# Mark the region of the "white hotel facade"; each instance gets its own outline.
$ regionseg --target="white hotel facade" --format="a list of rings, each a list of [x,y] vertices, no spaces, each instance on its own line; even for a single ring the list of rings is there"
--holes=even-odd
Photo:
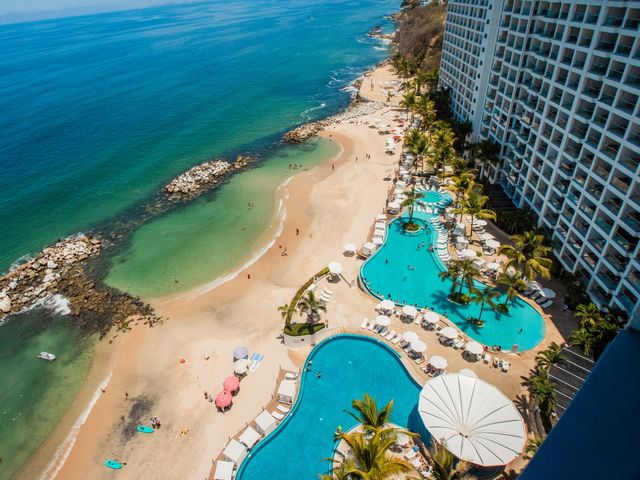
[[[640,313],[640,0],[623,1],[591,0],[564,1],[510,0],[448,0],[439,85],[450,90],[454,115],[460,120],[472,122],[472,140],[490,139],[501,145],[501,161],[485,172],[492,182],[498,182],[518,207],[530,207],[539,217],[539,226],[550,233],[555,254],[566,270],[583,276],[592,299],[601,306],[618,306],[637,319]]]

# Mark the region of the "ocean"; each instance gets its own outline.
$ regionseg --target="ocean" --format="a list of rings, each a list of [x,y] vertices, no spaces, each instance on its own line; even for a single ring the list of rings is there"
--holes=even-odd
[[[300,123],[332,114],[349,104],[351,82],[386,55],[386,47],[365,33],[377,23],[392,28],[383,17],[398,8],[398,1],[385,0],[226,0],[159,7],[0,26],[0,188],[0,216],[4,232],[0,239],[0,270],[61,237],[114,224],[114,219],[134,219],[137,227],[106,261],[106,282],[149,299],[211,282],[233,271],[267,241],[265,235],[279,209],[274,190],[291,175],[289,163],[311,168],[335,154],[338,148],[329,141],[315,141],[303,146],[284,146],[278,141],[284,132]],[[43,442],[76,396],[91,363],[92,338],[84,338],[67,317],[35,311],[12,319],[0,328],[0,409],[0,480],[9,479]],[[241,152],[257,156],[253,168],[234,177],[213,192],[154,218],[134,218],[142,204],[152,201],[165,183],[193,165],[214,158],[232,159]],[[49,348],[59,357],[52,365],[34,358],[38,351]]]

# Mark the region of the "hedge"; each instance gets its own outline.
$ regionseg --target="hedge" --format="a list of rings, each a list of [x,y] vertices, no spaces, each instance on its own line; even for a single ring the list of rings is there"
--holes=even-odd
[[[328,267],[325,267],[313,277],[303,284],[298,291],[297,291],[289,305],[289,306],[285,320],[285,327],[290,326],[290,323],[298,302],[300,298],[307,289],[314,281],[314,279],[317,279],[329,273]]]
[[[321,330],[325,327],[325,323],[296,323],[292,324],[286,325],[284,329],[284,333],[291,336],[295,336],[310,335],[315,333]]]

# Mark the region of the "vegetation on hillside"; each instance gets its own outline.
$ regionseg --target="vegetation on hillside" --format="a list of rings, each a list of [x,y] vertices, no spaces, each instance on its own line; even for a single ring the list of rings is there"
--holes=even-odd
[[[424,6],[415,6],[415,2],[405,1],[405,7],[398,18],[398,25],[395,37],[398,52],[404,57],[411,60],[418,67],[425,69],[435,69],[439,67],[444,31],[446,8],[445,3],[430,3]]]

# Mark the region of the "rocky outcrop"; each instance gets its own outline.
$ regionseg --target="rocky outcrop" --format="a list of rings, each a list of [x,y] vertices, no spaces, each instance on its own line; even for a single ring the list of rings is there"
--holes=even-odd
[[[46,247],[34,257],[14,267],[0,278],[0,324],[7,315],[23,312],[35,306],[46,306],[55,295],[61,295],[67,300],[71,315],[78,316],[80,325],[105,334],[115,324],[122,328],[132,319],[140,319],[151,324],[159,320],[155,315],[151,307],[128,295],[107,287],[97,285],[95,281],[88,278],[86,271],[87,261],[101,253],[104,244],[99,238],[87,235],[79,235],[59,241],[52,246]]]
[[[246,156],[238,156],[234,162],[230,163],[220,160],[215,160],[203,163],[195,166],[174,179],[170,183],[165,186],[164,191],[170,198],[192,198],[209,189],[218,184],[221,179],[233,171],[245,168],[252,159]]]

